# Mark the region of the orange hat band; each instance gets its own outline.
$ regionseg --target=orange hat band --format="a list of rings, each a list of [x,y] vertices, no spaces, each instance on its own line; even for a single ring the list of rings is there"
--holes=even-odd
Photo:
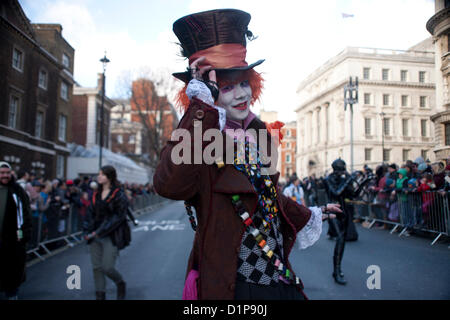
[[[246,56],[246,48],[240,44],[232,43],[224,43],[226,44],[221,44],[199,51],[195,53],[189,57],[189,66],[197,59],[205,55],[206,59],[197,66],[200,67],[210,65],[215,69],[227,69],[235,67],[244,67],[249,65],[245,60]]]

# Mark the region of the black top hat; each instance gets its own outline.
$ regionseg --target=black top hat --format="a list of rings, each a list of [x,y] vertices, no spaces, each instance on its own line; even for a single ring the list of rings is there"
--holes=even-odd
[[[189,59],[191,63],[200,56],[206,56],[205,64],[211,64],[214,70],[220,71],[248,70],[262,63],[265,60],[259,60],[254,63],[249,65],[245,62],[246,46],[246,38],[253,39],[253,34],[247,29],[251,18],[250,14],[240,10],[232,9],[218,9],[193,14],[183,17],[174,22],[173,26],[173,30],[180,42],[182,49],[182,54]],[[185,82],[190,81],[190,73],[187,71],[172,74],[177,78]]]

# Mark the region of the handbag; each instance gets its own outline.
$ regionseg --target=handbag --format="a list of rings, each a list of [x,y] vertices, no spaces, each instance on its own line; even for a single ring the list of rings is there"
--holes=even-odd
[[[113,235],[113,244],[120,250],[124,249],[126,247],[130,244],[131,240],[131,230],[129,226],[126,217],[121,224],[114,230]]]

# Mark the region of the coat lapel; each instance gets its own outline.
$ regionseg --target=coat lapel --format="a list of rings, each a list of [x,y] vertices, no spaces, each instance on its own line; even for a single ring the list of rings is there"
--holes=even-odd
[[[270,176],[271,179],[275,187],[276,186],[278,185],[279,175],[280,177],[280,172],[277,171],[275,174],[271,175]]]
[[[258,200],[258,196],[253,186],[245,175],[237,170],[233,165],[226,165],[221,171],[220,175],[215,182],[212,187],[213,192],[216,192],[225,194],[230,195],[230,203],[231,201],[231,195],[240,195],[243,202],[248,204],[247,208],[251,216],[253,215],[256,209]]]
[[[256,191],[246,176],[240,172],[232,165],[226,164],[213,186],[213,191],[216,192],[231,194],[247,193],[256,195]]]

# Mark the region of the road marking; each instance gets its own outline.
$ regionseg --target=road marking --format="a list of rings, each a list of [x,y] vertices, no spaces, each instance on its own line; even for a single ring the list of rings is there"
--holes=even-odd
[[[179,220],[164,220],[160,221],[150,220],[148,221],[140,222],[141,226],[133,229],[133,232],[141,231],[145,231],[145,232],[158,230],[167,231],[175,231],[184,230],[185,228],[185,224],[180,222]]]

